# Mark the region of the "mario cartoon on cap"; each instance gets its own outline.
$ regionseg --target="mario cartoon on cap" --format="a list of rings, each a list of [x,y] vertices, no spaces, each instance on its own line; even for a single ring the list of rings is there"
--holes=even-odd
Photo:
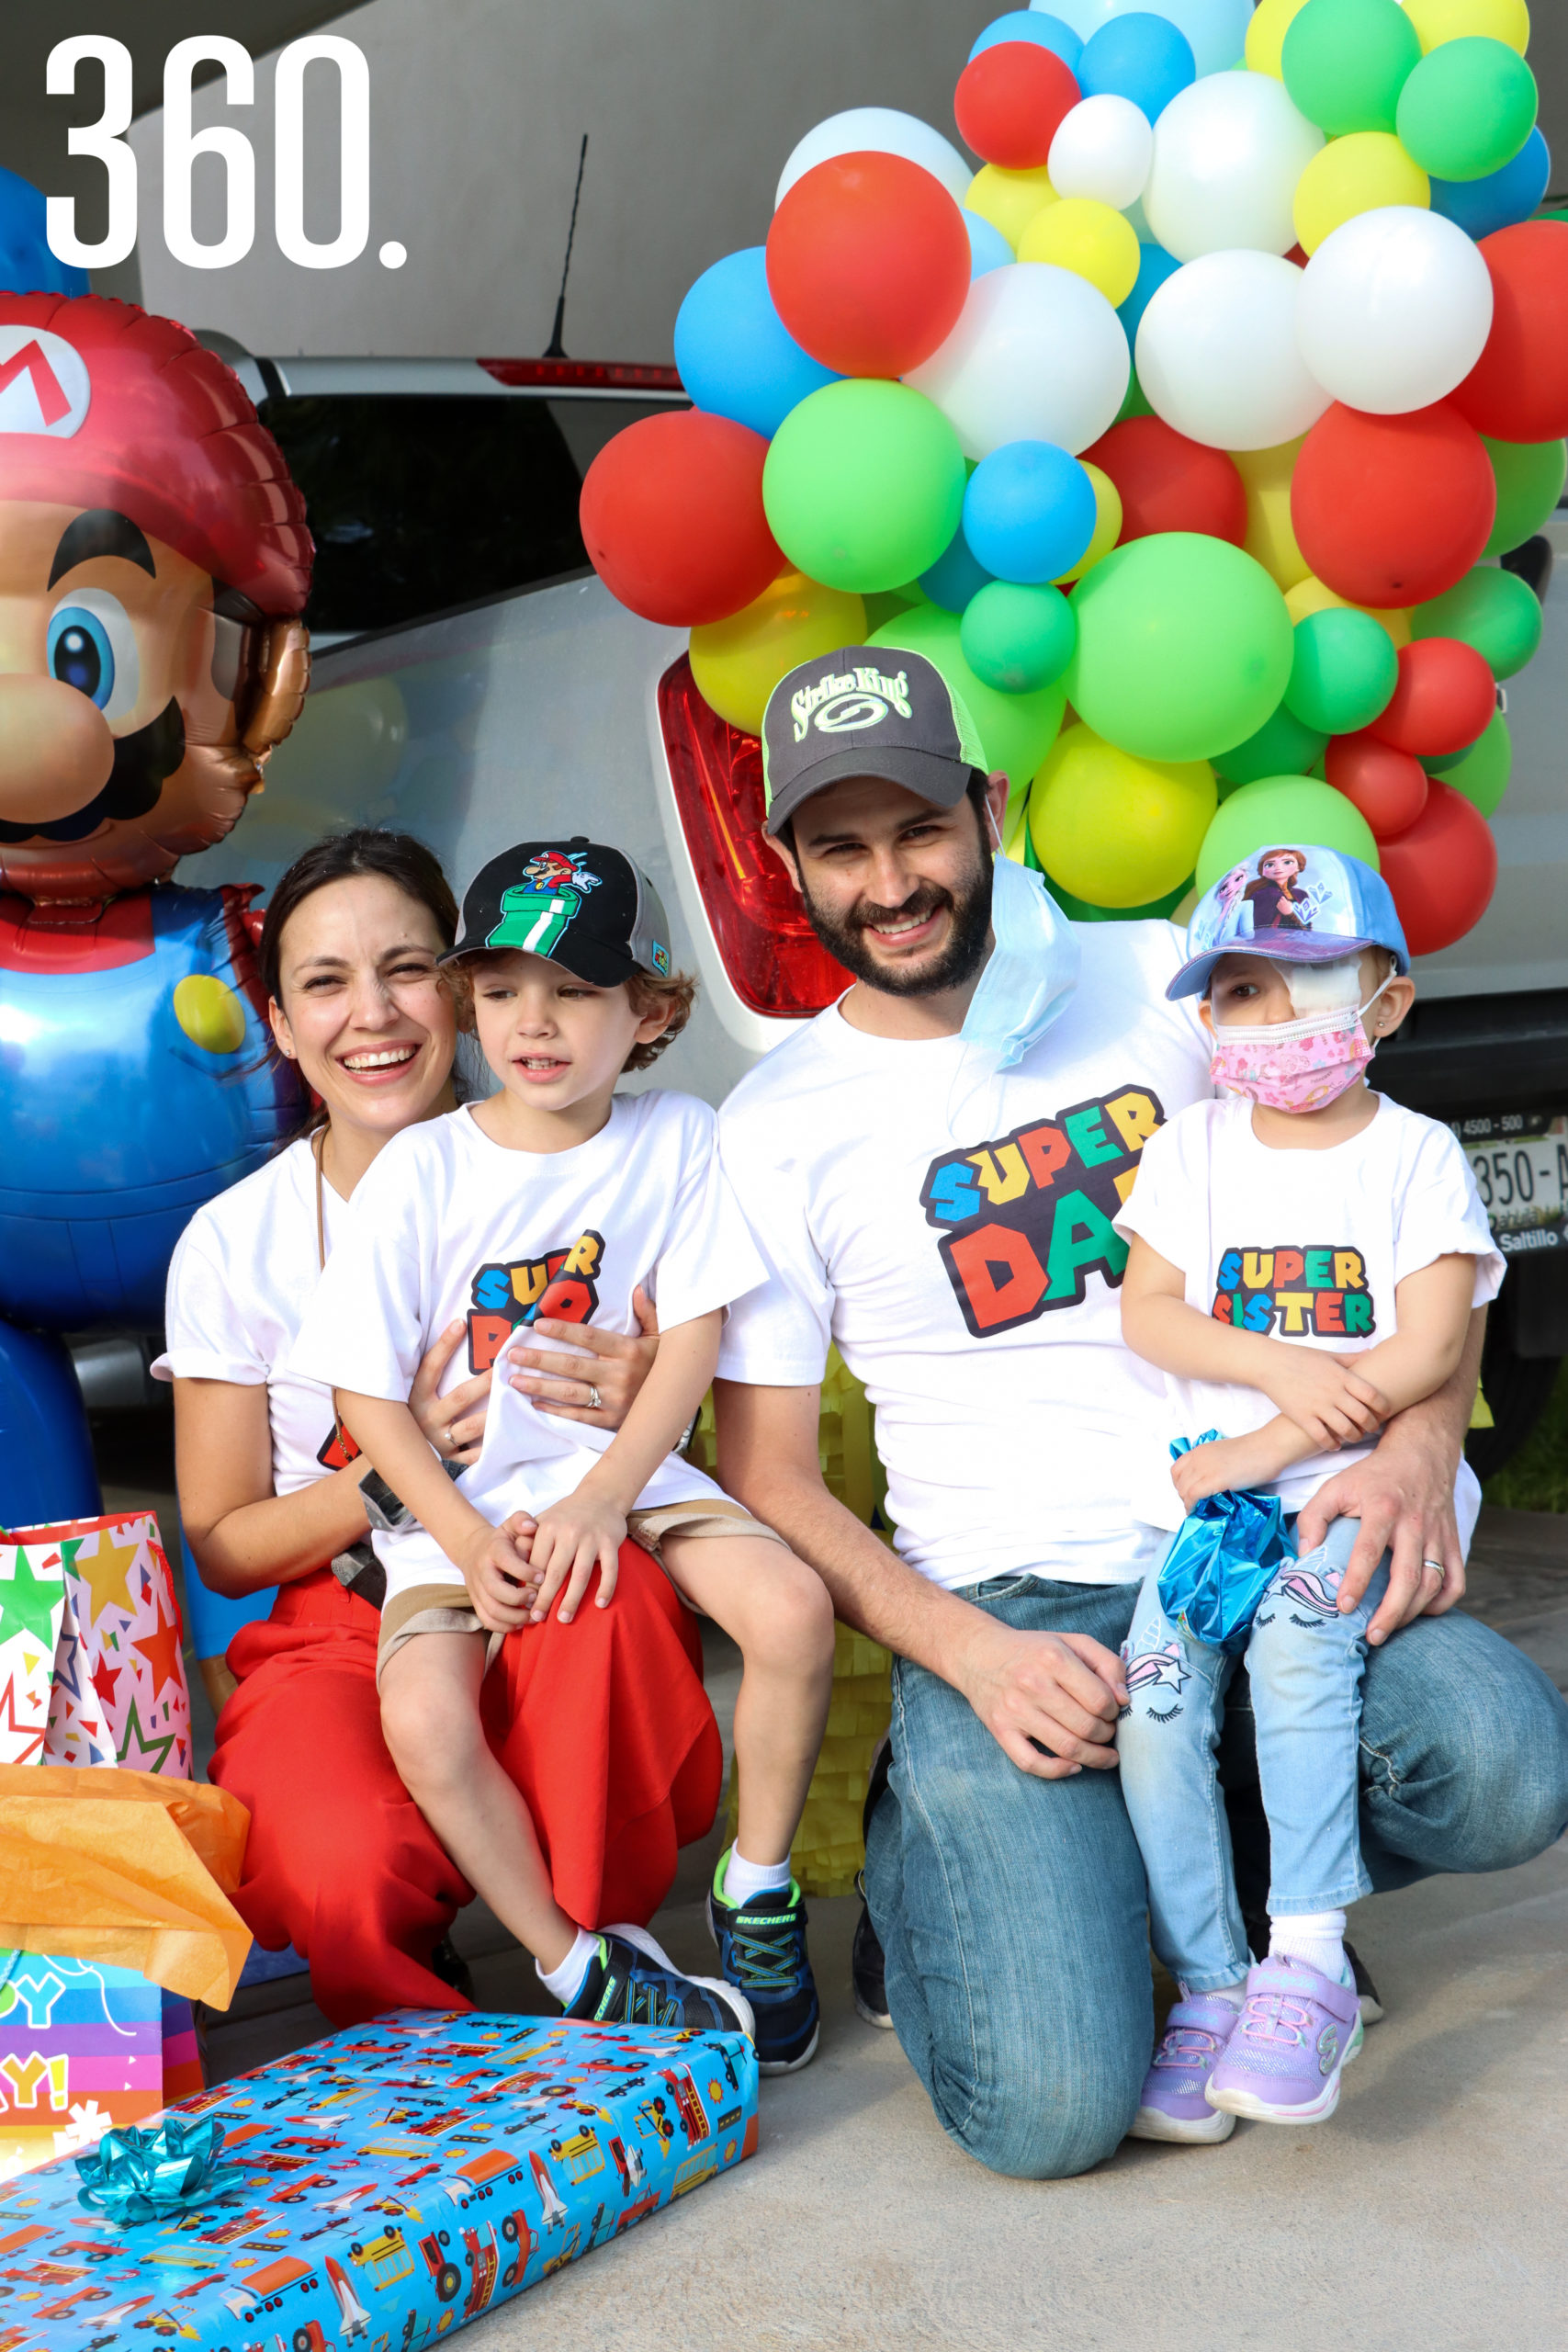
[[[1409,970],[1409,953],[1391,892],[1376,870],[1353,855],[1324,847],[1286,845],[1260,849],[1231,870],[1199,899],[1187,934],[1187,959],[1166,990],[1169,1000],[1205,992],[1215,966],[1226,953],[1249,954],[1292,964],[1336,964],[1348,961],[1371,946],[1389,949],[1401,975]]]

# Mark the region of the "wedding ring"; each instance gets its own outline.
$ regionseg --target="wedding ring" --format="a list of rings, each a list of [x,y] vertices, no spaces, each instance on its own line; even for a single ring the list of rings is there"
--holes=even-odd
[[[590,1383],[588,1392],[588,1400],[589,1409],[598,1411],[603,1409],[603,1398],[597,1386]]]
[[[1423,1558],[1423,1566],[1433,1571],[1440,1580],[1446,1579],[1446,1566],[1442,1561],[1431,1558]]]

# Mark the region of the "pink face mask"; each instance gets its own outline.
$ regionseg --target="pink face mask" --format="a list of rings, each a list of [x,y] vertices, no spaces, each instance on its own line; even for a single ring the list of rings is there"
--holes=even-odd
[[[1363,1030],[1363,1017],[1389,984],[1387,979],[1364,1006],[1349,1005],[1316,1012],[1289,1023],[1252,1025],[1236,1023],[1217,1026],[1209,1073],[1218,1084],[1258,1103],[1283,1113],[1303,1114],[1324,1109],[1357,1081],[1370,1063],[1376,1049]]]

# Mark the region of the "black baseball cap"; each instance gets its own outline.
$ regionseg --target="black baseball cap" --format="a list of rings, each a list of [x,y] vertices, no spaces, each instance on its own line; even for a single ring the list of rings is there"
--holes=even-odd
[[[773,690],[765,708],[761,738],[768,832],[777,835],[806,800],[838,780],[867,775],[888,778],[941,808],[954,808],[976,775],[984,781],[989,767],[977,729],[964,704],[929,658],[894,647],[849,646],[790,671]]]
[[[487,951],[523,950],[547,957],[592,986],[611,988],[642,973],[667,979],[672,971],[669,925],[660,897],[646,876],[623,852],[576,835],[566,841],[527,842],[506,850],[483,867],[464,893],[461,932],[453,947],[438,960],[444,964]]]

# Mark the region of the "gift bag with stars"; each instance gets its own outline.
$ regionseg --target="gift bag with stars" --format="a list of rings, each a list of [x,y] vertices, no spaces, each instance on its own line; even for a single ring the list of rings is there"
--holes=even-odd
[[[10,1665],[15,1699],[8,1715],[0,1682],[0,1761],[107,1765],[185,1778],[191,1776],[190,1707],[181,1648],[181,1627],[171,1572],[153,1514],[134,1512],[16,1531],[0,1543],[0,1678],[13,1659],[32,1654],[54,1625],[51,1685],[40,1724],[30,1684],[17,1688],[18,1664]],[[6,1641],[13,1620],[18,1633]]]

